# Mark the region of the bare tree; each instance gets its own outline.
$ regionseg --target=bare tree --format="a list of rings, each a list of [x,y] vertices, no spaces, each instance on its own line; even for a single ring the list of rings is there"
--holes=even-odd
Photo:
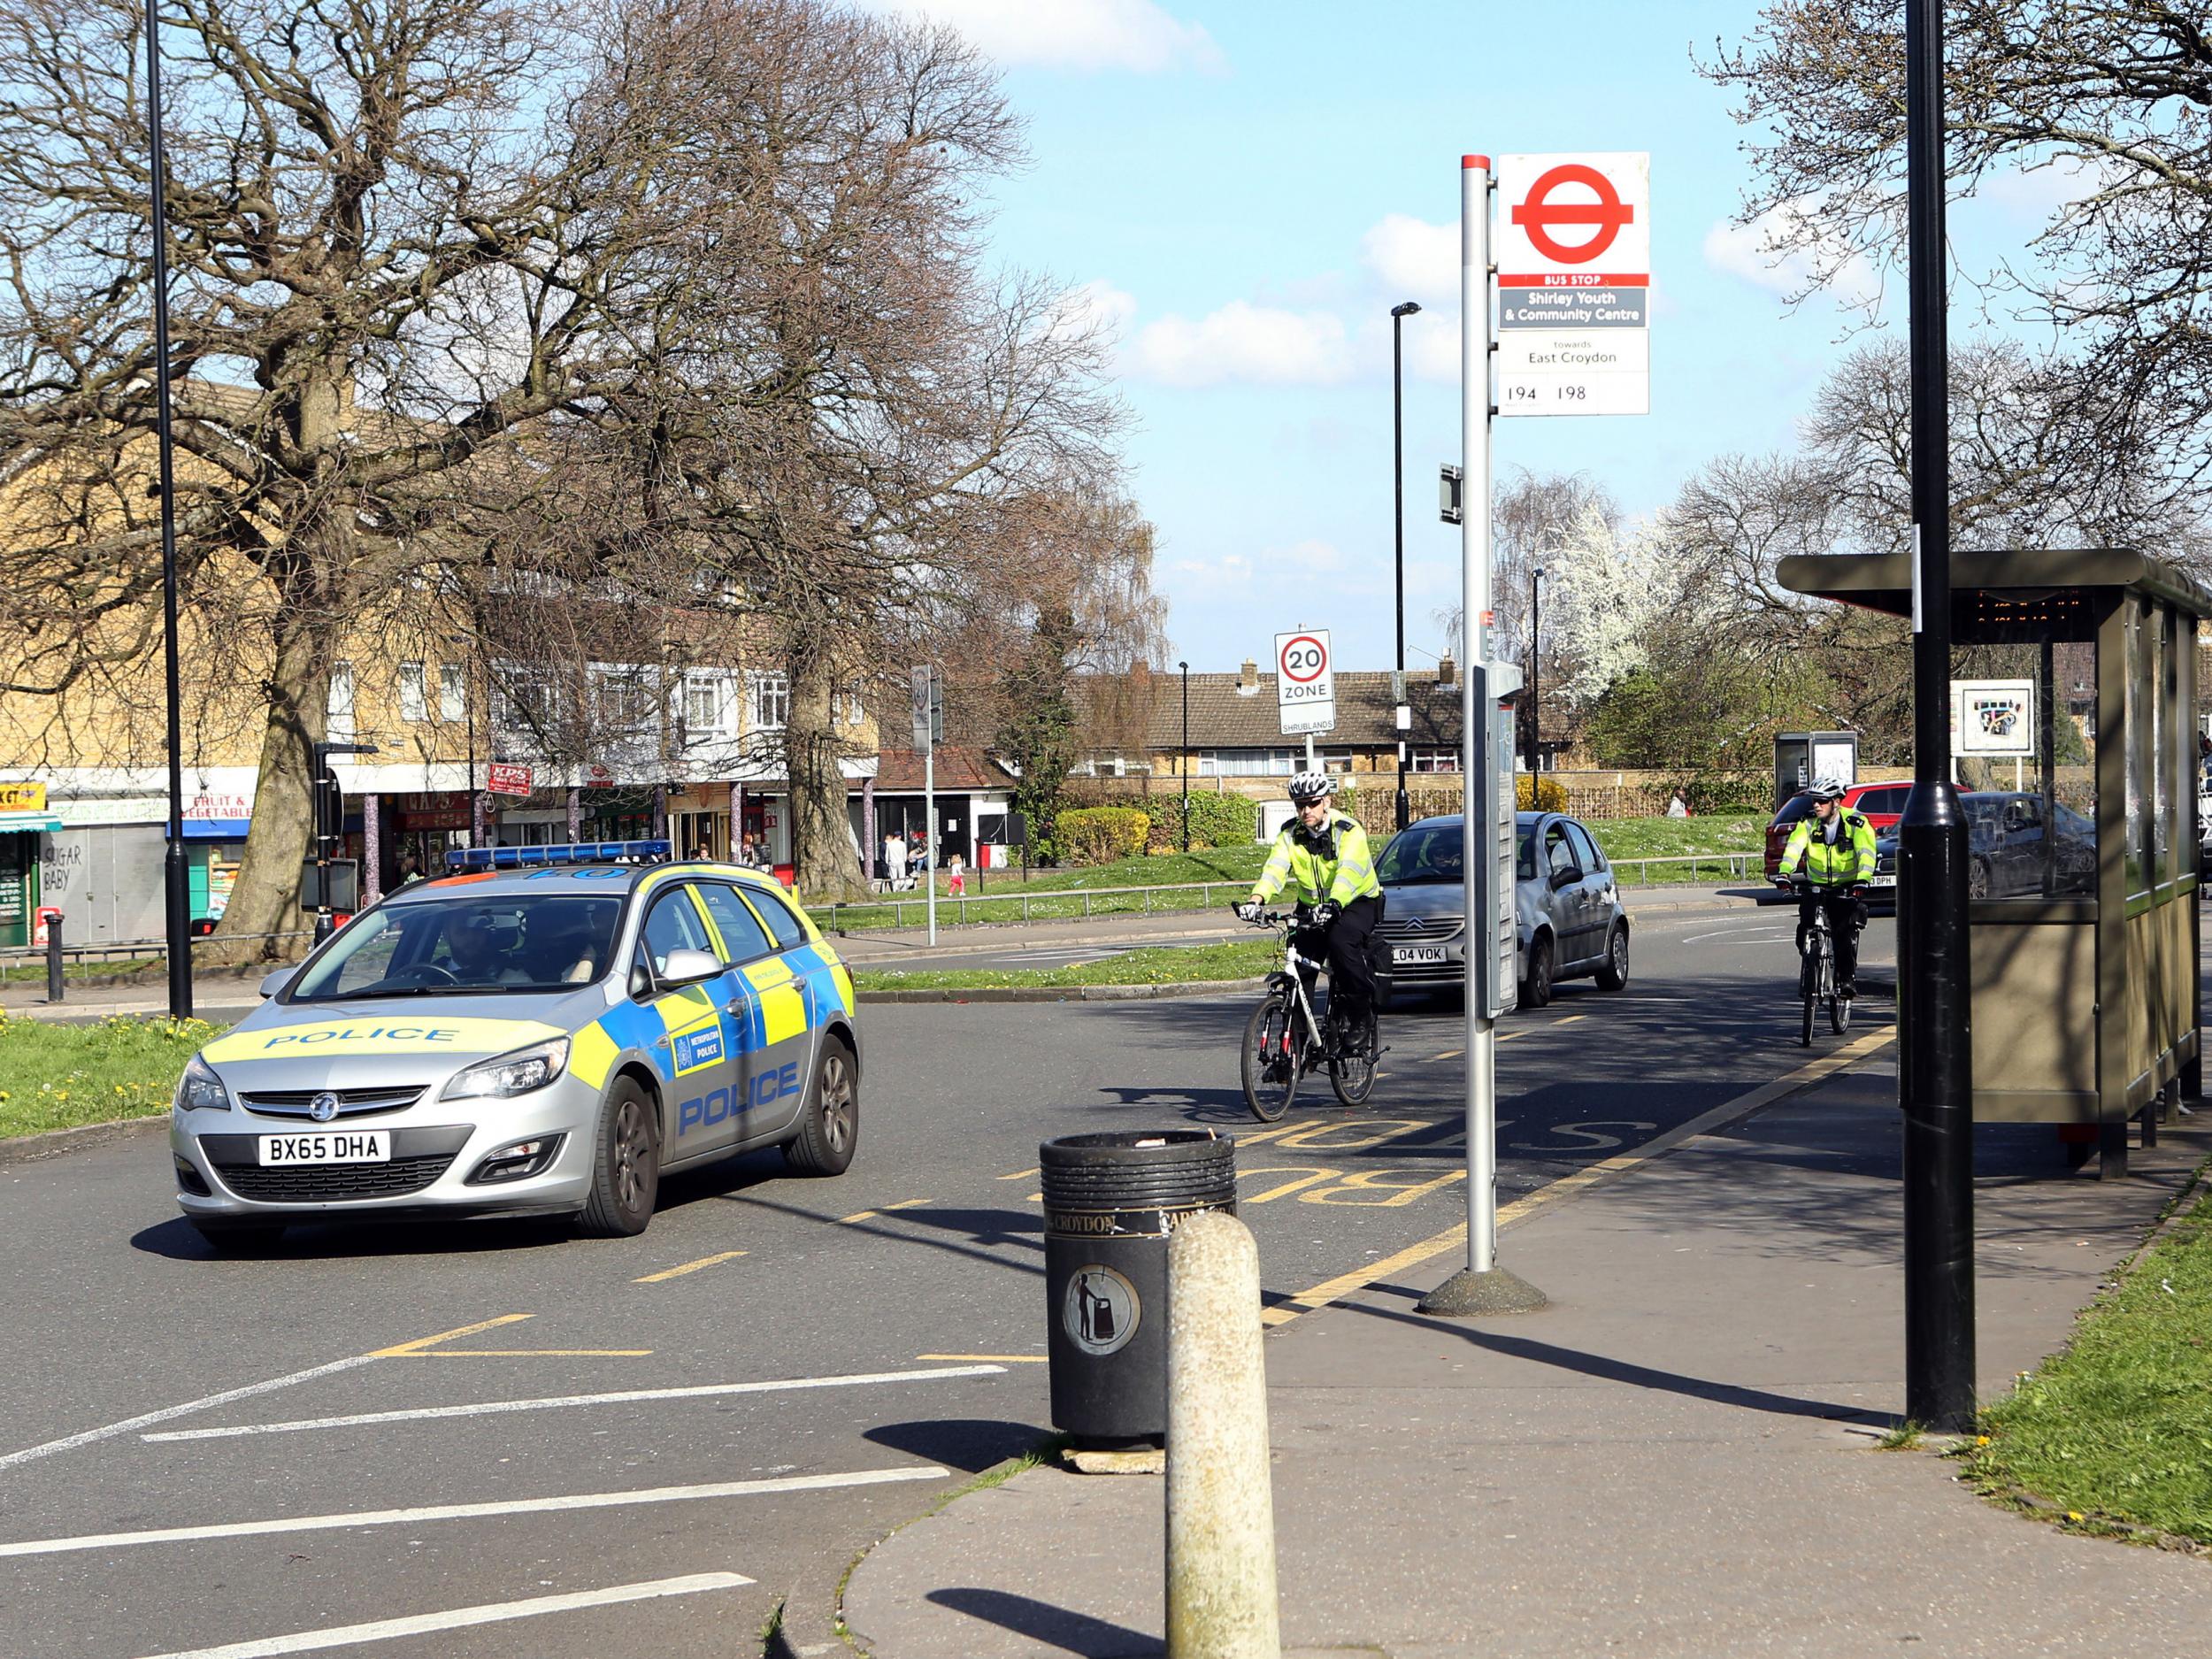
[[[297,925],[296,874],[308,832],[307,746],[323,734],[333,646],[388,598],[465,551],[442,534],[441,479],[493,461],[514,433],[618,387],[641,353],[640,299],[675,265],[688,208],[652,189],[657,156],[628,111],[591,73],[593,38],[565,9],[488,0],[336,0],[303,6],[266,0],[174,0],[162,17],[169,110],[180,542],[188,593],[204,612],[266,628],[258,648],[265,731],[247,862],[222,926],[249,935]],[[19,0],[0,27],[0,463],[40,488],[0,555],[19,638],[28,610],[64,619],[43,643],[14,656],[19,689],[65,690],[100,657],[105,617],[143,613],[158,584],[150,474],[150,207],[142,43],[130,0]]]
[[[2200,0],[1947,0],[1947,171],[1955,188],[1969,193],[2012,170],[2056,169],[2075,186],[2020,259],[1992,275],[1994,292],[2013,294],[2069,341],[2067,355],[2040,366],[2072,471],[2128,472],[2127,488],[2157,503],[2186,502],[2205,486],[2212,462],[2204,440],[2212,409],[2212,42]],[[1703,73],[1735,94],[1755,173],[1741,219],[1767,227],[1773,247],[1807,260],[1808,290],[1831,286],[1848,268],[1884,281],[1903,253],[1905,77],[1902,10],[1892,0],[1772,0],[1740,48],[1719,48]]]
[[[661,116],[687,192],[706,204],[685,257],[693,299],[664,317],[649,366],[618,401],[626,424],[648,434],[640,465],[672,483],[690,549],[733,607],[772,622],[788,673],[789,710],[780,743],[791,786],[795,860],[810,892],[833,896],[863,881],[845,809],[851,739],[831,717],[839,689],[875,665],[931,660],[965,621],[1034,583],[1038,541],[1023,526],[1038,499],[1110,486],[1118,409],[1102,391],[1102,342],[1050,283],[1032,276],[994,277],[983,269],[982,181],[1021,160],[1018,124],[981,60],[950,32],[843,13],[809,0],[646,0],[625,13],[617,78],[627,107]],[[699,130],[718,135],[711,147],[685,142]]]

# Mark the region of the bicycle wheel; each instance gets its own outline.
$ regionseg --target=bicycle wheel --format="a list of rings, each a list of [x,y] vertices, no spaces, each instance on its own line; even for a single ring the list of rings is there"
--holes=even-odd
[[[1820,959],[1816,951],[1808,951],[1804,956],[1801,971],[1801,995],[1802,1009],[1801,1047],[1810,1047],[1820,987]]]
[[[1329,1061],[1330,1080],[1337,1100],[1349,1108],[1363,1104],[1372,1091],[1379,1053],[1376,1017],[1371,1012],[1366,1019],[1365,1052],[1356,1057],[1333,1053]]]
[[[1832,967],[1830,976],[1828,1007],[1830,1025],[1832,1033],[1839,1036],[1847,1032],[1850,1023],[1852,1006],[1850,1000],[1842,996]]]
[[[1300,1075],[1300,1040],[1294,1028],[1295,1012],[1289,1002],[1279,995],[1270,995],[1252,1012],[1244,1034],[1240,1064],[1242,1086],[1248,1106],[1256,1118],[1267,1123],[1280,1118],[1294,1100]]]

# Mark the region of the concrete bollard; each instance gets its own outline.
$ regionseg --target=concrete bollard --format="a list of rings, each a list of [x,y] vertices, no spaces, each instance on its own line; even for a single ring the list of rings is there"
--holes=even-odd
[[[1190,1215],[1177,1224],[1169,1240],[1165,1624],[1167,1659],[1279,1659],[1280,1644],[1256,1248],[1247,1227],[1226,1210]]]

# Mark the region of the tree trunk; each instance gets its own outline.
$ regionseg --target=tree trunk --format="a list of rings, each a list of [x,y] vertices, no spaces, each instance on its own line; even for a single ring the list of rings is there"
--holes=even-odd
[[[794,856],[800,887],[810,902],[865,896],[865,882],[850,828],[847,784],[840,767],[843,747],[830,721],[835,677],[832,652],[822,643],[798,644],[787,660],[791,695],[784,738],[789,782]]]
[[[311,851],[311,744],[322,738],[326,722],[329,669],[313,610],[287,602],[280,606],[274,663],[269,681],[270,701],[247,846],[235,886],[216,932],[217,942],[197,953],[198,959],[226,963],[297,961],[307,950],[308,940],[253,937],[304,931],[311,923],[300,901],[300,869]]]

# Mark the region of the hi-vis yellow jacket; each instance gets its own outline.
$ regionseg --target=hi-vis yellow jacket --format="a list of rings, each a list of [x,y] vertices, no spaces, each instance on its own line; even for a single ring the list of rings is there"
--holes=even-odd
[[[1321,856],[1304,844],[1295,818],[1278,834],[1269,858],[1250,895],[1253,901],[1264,903],[1294,883],[1301,902],[1315,905],[1328,898],[1341,905],[1380,892],[1367,837],[1358,821],[1348,814],[1333,811],[1325,826],[1332,852]]]
[[[1866,818],[1855,810],[1839,808],[1840,826],[1836,844],[1831,847],[1816,818],[1809,814],[1796,824],[1778,865],[1780,875],[1788,876],[1804,861],[1808,880],[1816,886],[1849,886],[1870,881],[1875,872],[1878,856],[1876,838]]]

